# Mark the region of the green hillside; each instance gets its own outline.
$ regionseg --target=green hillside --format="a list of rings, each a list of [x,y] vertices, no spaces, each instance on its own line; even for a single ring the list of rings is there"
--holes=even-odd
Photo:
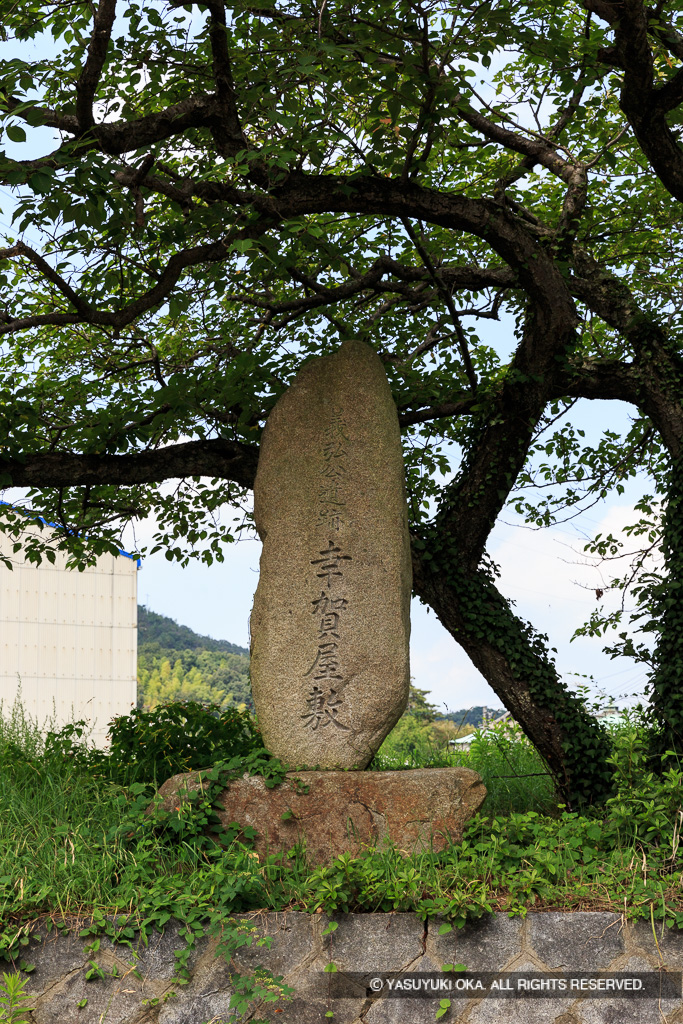
[[[473,707],[438,715],[439,719],[444,720],[449,720],[459,727],[470,726],[477,728],[481,727],[483,723],[484,712],[486,709],[487,715],[487,720],[489,723],[495,720],[505,713],[505,709],[479,706]]]
[[[216,640],[196,633],[188,627],[180,625],[170,618],[151,611],[144,606],[138,606],[138,705],[152,708],[159,703],[183,699],[217,703],[224,707],[243,704],[252,707],[249,677],[249,654],[246,649],[224,640]]]
[[[150,651],[155,644],[161,649],[170,649],[178,651],[199,649],[215,652],[221,652],[249,657],[249,650],[224,640],[218,640],[195,633],[191,628],[179,624],[170,618],[147,609],[144,605],[138,605],[138,645]]]

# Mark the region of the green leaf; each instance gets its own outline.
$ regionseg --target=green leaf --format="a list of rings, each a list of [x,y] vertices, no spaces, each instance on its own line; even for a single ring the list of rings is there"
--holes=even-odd
[[[21,143],[26,141],[26,134],[23,128],[17,125],[7,125],[4,129],[6,135],[12,142]]]

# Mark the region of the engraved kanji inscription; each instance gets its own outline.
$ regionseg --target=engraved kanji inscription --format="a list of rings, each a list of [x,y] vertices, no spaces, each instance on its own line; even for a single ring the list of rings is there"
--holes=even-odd
[[[304,677],[312,677],[314,685],[308,694],[305,713],[301,715],[305,727],[314,730],[331,723],[341,729],[349,729],[338,717],[343,703],[344,674],[341,649],[343,638],[343,618],[349,602],[340,590],[344,582],[344,571],[352,559],[333,538],[309,563],[316,569],[316,577],[323,585],[320,596],[312,600],[312,614],[318,619],[317,651],[309,669],[304,673]],[[322,438],[317,526],[324,527],[328,537],[340,532],[345,525],[347,502],[345,491],[349,442],[342,410],[334,406]]]
[[[322,449],[321,486],[318,497],[318,526],[324,525],[329,529],[339,532],[345,522],[346,500],[341,486],[347,473],[346,463],[349,439],[346,434],[346,425],[340,408],[334,408],[322,439]]]
[[[409,684],[408,659],[410,556],[401,436],[396,404],[382,359],[367,343],[350,339],[336,347],[326,337],[323,348],[335,350],[314,359],[296,350],[304,365],[271,410],[261,439],[254,489],[254,523],[263,542],[259,580],[251,622],[251,668],[253,697],[265,746],[289,765],[355,769],[365,768],[405,704]]]
[[[311,564],[320,568],[317,574],[318,578],[325,579],[327,587],[331,587],[333,578],[342,577],[342,563],[351,560],[351,556],[346,554],[342,554],[342,549],[330,540],[327,548],[319,552],[322,557],[311,560]]]
[[[315,671],[314,679],[329,679],[342,680],[340,657],[338,651],[338,643],[332,641],[319,644],[317,653],[314,662],[305,674],[306,677]]]
[[[333,724],[336,728],[348,731],[348,727],[338,720],[338,714],[341,701],[333,688],[326,692],[315,685],[309,693],[306,703],[307,711],[301,715],[305,725],[313,730]]]

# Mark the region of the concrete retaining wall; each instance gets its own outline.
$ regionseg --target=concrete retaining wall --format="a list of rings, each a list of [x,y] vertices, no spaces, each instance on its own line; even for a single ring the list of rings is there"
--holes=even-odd
[[[202,938],[189,961],[190,981],[182,987],[174,981],[174,950],[184,945],[175,928],[152,936],[147,948],[136,939],[131,949],[102,940],[97,952],[87,952],[87,941],[71,935],[42,934],[42,941],[22,950],[22,958],[36,965],[26,988],[34,1003],[34,1024],[197,1024],[259,1020],[283,1024],[433,1024],[440,998],[388,998],[385,994],[369,995],[366,987],[377,971],[441,972],[444,963],[464,963],[470,971],[658,971],[663,964],[672,970],[683,969],[683,933],[655,928],[648,922],[627,923],[613,913],[529,913],[525,920],[498,913],[439,936],[440,920],[425,923],[412,914],[318,915],[264,912],[246,918],[254,937],[272,936],[270,948],[254,943],[237,951],[231,967],[215,954],[215,942]],[[442,1020],[474,1024],[683,1024],[683,998],[672,999],[561,997],[528,999],[454,998]],[[291,1000],[257,1007],[245,1017],[230,1016],[231,972],[247,973],[262,965],[296,989]],[[351,996],[330,999],[330,987],[344,981],[343,972],[362,972],[367,976]],[[106,974],[104,978],[85,980],[94,963]],[[322,970],[329,962],[337,966],[336,976]],[[331,920],[337,923],[336,931],[323,935]]]

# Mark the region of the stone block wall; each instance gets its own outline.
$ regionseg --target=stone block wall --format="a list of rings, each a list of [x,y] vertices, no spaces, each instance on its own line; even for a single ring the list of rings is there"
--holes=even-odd
[[[26,988],[32,999],[34,1024],[219,1024],[257,1020],[280,1024],[433,1024],[440,998],[389,998],[383,993],[369,995],[366,987],[374,973],[391,971],[440,972],[445,963],[461,963],[476,971],[646,971],[683,968],[683,934],[642,922],[631,923],[612,913],[529,913],[525,920],[496,913],[440,936],[440,919],[424,922],[412,914],[342,914],[335,916],[264,912],[246,916],[255,937],[272,936],[270,948],[254,944],[239,949],[230,965],[215,955],[215,942],[202,938],[190,956],[188,984],[174,982],[175,950],[183,946],[176,927],[151,936],[148,946],[136,940],[130,949],[102,938],[97,952],[87,951],[88,940],[77,938],[77,929],[68,935],[40,932],[42,939],[21,952],[24,959],[36,965]],[[683,1024],[683,1000],[571,997],[512,999],[454,997],[442,1021],[467,1024]],[[296,990],[290,999],[258,1006],[240,1018],[229,1009],[233,972],[245,974],[265,966]],[[345,972],[360,972],[367,976],[355,993],[330,999],[330,989]],[[105,976],[85,980],[94,963]],[[336,976],[323,971],[330,962],[336,964]],[[326,935],[331,921],[338,927]]]

